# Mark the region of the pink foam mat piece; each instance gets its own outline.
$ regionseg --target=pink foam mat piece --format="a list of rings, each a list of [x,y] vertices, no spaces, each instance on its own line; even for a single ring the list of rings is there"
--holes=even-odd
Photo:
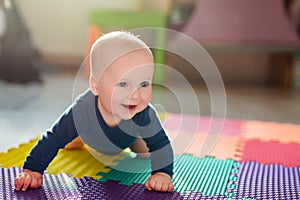
[[[173,131],[166,129],[174,150],[175,155],[187,154],[191,154],[196,157],[211,156],[221,160],[232,159],[239,161],[240,157],[236,157],[236,149],[240,148],[243,144],[243,140],[239,136],[219,135],[199,133],[193,135],[185,132],[179,132]]]
[[[201,132],[204,133],[211,133],[216,134],[220,133],[233,136],[238,135],[241,133],[242,128],[244,121],[240,120],[226,119],[223,120],[220,118],[201,117],[194,115],[171,114],[164,122],[164,126],[168,129],[174,131],[182,131],[193,134]]]
[[[216,142],[216,143],[208,154],[210,156],[212,156],[216,158],[216,159],[220,159],[224,160],[229,159],[233,159],[237,161],[239,161],[239,157],[236,156],[236,149],[242,146],[243,144],[243,142],[240,137],[236,136],[233,136],[221,135]]]
[[[265,141],[278,141],[282,143],[292,143],[290,142],[299,143],[300,145],[300,125],[292,124],[277,123],[273,122],[253,121],[245,121],[243,127],[244,125],[244,128],[242,132],[243,137],[247,139],[257,139]]]
[[[244,162],[251,161],[255,161],[264,164],[281,164],[284,166],[289,167],[293,167],[300,166],[300,145],[295,143],[286,144],[277,142],[266,142],[258,140],[248,140],[244,141],[244,148],[239,150],[241,154],[241,161]]]

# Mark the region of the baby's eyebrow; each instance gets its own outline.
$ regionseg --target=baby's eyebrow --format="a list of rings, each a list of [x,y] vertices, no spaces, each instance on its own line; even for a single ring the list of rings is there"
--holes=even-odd
[[[140,83],[146,82],[151,83],[153,81],[150,79],[144,79],[139,82]]]
[[[117,80],[117,82],[128,82],[129,80],[125,78],[120,78],[122,79]]]

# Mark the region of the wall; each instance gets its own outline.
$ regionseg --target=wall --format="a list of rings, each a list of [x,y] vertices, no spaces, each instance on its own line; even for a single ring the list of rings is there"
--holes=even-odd
[[[162,1],[151,1],[135,0],[75,0],[53,0],[49,1],[47,0],[16,0],[17,5],[22,13],[23,17],[31,32],[33,41],[35,45],[46,58],[59,59],[65,60],[66,62],[70,62],[74,58],[82,57],[86,53],[87,39],[88,17],[90,9],[100,8],[103,9],[131,10],[140,10],[146,7],[151,8],[157,7],[160,11],[166,9],[166,4],[168,0]]]
[[[76,0],[74,4],[74,0],[54,0],[50,1],[46,0],[25,0],[27,1],[17,0],[17,3],[32,33],[33,38],[36,45],[40,50],[46,53],[78,54],[85,53],[85,46],[87,42],[87,36],[88,18],[89,10],[97,8],[106,9],[129,10],[139,10],[146,6],[151,6],[148,1],[147,5],[141,0],[112,0],[114,1],[106,0]],[[153,7],[158,6],[159,9],[164,9],[165,3],[167,1],[156,1],[161,2],[156,5],[152,5]]]
[[[50,0],[16,0],[17,3],[32,34],[32,38],[35,45],[42,54],[45,60],[63,66],[68,66],[78,67],[82,61],[86,52],[87,40],[88,16],[90,10],[95,8],[108,9],[131,10],[137,10],[156,7],[161,10],[167,10],[169,0],[162,1],[134,0]],[[268,56],[265,54],[245,53],[235,54],[219,53],[209,52],[215,61],[225,81],[229,83],[264,83],[266,80],[266,64],[268,61]],[[183,70],[193,79],[193,71]],[[185,66],[179,66],[177,67],[185,69]]]

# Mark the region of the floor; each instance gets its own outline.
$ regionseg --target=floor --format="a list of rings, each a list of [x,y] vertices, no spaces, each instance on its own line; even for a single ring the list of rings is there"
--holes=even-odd
[[[153,100],[152,102],[160,112],[178,112],[186,114],[195,114],[203,116],[214,116],[219,117],[225,114],[227,118],[251,120],[274,121],[278,122],[300,124],[300,89],[285,90],[280,88],[261,86],[225,86],[226,98],[226,102],[217,99],[220,105],[211,104],[211,95],[204,86],[193,86],[192,90],[172,82],[172,90],[157,86],[154,87]],[[88,85],[87,81],[80,75],[76,77],[71,74],[44,73],[43,78],[43,84],[31,83],[23,85],[13,84],[2,81],[0,81],[0,90],[2,94],[0,98],[0,152],[5,151],[12,147],[16,147],[21,143],[26,142],[30,139],[35,137],[46,130],[72,101],[75,96],[85,89]],[[217,109],[224,109],[225,113]]]

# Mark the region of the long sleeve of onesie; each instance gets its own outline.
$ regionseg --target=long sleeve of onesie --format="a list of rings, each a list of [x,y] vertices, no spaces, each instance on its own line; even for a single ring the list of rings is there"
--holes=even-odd
[[[173,151],[167,136],[159,121],[155,111],[150,104],[143,112],[136,114],[132,120],[125,120],[120,123],[120,126],[124,126],[131,132],[136,132],[137,134],[130,134],[118,126],[113,128],[106,126],[97,106],[97,98],[89,90],[84,93],[69,107],[65,111],[55,122],[52,126],[42,137],[30,152],[25,161],[23,168],[39,172],[42,174],[57,154],[59,150],[78,136],[81,136],[82,140],[95,149],[102,153],[109,154],[115,154],[119,152],[123,149],[131,145],[139,134],[146,142],[151,154],[152,164],[152,173],[159,172],[164,172],[172,176],[173,174]]]
[[[31,171],[36,171],[42,174],[49,164],[54,158],[57,154],[59,149],[64,148],[64,146],[70,142],[78,136],[73,120],[71,107],[69,107],[64,113],[54,124],[42,137],[30,152],[25,161],[23,168],[33,170]]]

